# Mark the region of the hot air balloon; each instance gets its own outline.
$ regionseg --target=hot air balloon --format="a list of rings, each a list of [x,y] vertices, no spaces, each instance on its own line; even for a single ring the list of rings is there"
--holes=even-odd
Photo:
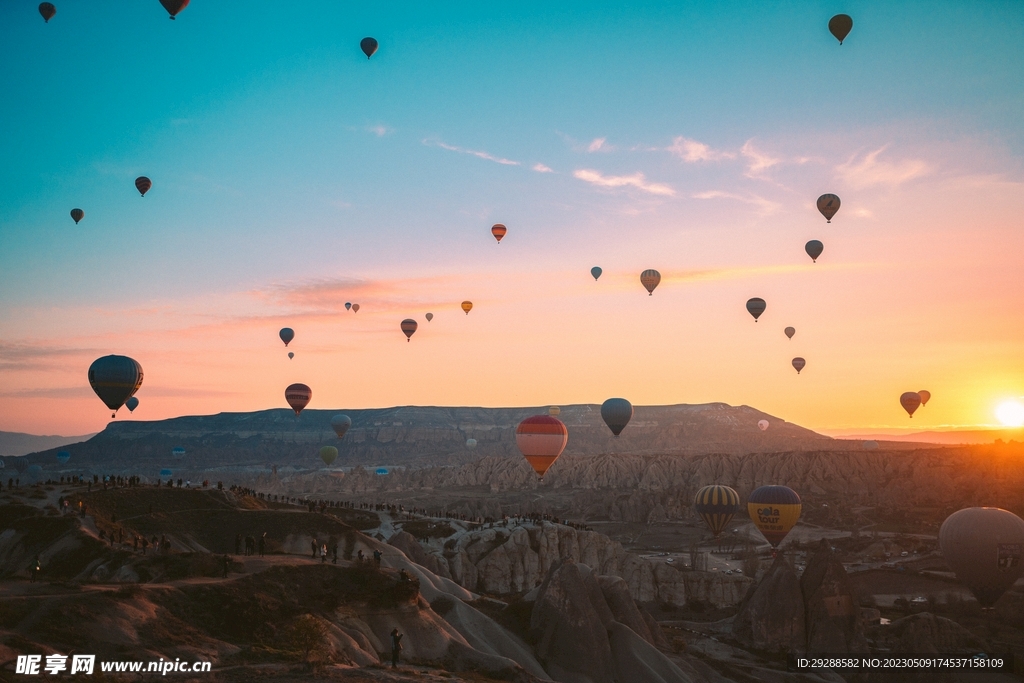
[[[287,354],[289,359],[293,359],[294,357],[294,352],[290,352]]]
[[[474,449],[477,445],[477,440],[472,438],[468,438],[466,442],[466,447],[469,449]]]
[[[57,452],[56,457],[59,463],[66,464],[70,460],[71,454],[65,450]]]
[[[784,330],[785,335],[790,339],[794,336],[796,331],[795,328],[791,327],[786,327]]]
[[[756,488],[748,498],[748,514],[758,529],[773,548],[777,548],[799,519],[802,507],[800,498],[796,492],[785,486],[769,485]]]
[[[992,607],[1008,588],[1014,584],[1024,571],[1024,520],[1009,511],[992,507],[974,507],[960,510],[949,516],[942,525],[939,532],[939,543],[942,554],[960,581],[970,589],[983,607]]]
[[[642,284],[649,293],[652,297],[654,289],[660,284],[661,276],[657,270],[651,269],[647,269],[641,273],[640,279]]]
[[[285,397],[287,402],[294,411],[297,417],[310,401],[312,396],[311,389],[306,384],[296,383],[288,386],[285,391]]]
[[[853,26],[853,21],[851,17],[845,14],[839,14],[834,16],[829,20],[828,29],[837,40],[842,44],[844,40],[850,32]]]
[[[473,307],[472,301],[463,301],[461,305],[462,311],[463,309],[467,316]]]
[[[84,211],[78,208],[75,208],[71,210],[70,214],[74,221],[76,225],[84,218]]]
[[[758,428],[762,431],[766,431],[769,427],[769,423],[767,420],[761,419],[763,420],[759,420],[757,424]]]
[[[763,299],[755,297],[750,299],[746,303],[746,310],[752,315],[756,323],[760,316],[766,309],[766,303]]]
[[[337,414],[331,418],[331,422],[330,423],[336,434],[339,439],[343,438],[345,434],[352,425],[352,420],[347,415],[341,414]]]
[[[822,194],[817,201],[817,207],[820,213],[826,218],[829,224],[832,218],[839,209],[841,204],[840,198],[834,194]]]
[[[866,450],[874,450],[878,449],[879,445],[877,441],[872,440],[868,440],[863,442],[862,447]]]
[[[143,371],[140,364],[135,360],[125,356],[109,355],[98,359],[92,363],[88,371],[88,379],[94,391],[104,404],[113,411],[112,417],[116,417],[116,412],[141,386],[143,379]]]
[[[151,181],[148,177],[140,176],[135,181],[135,185],[141,196],[144,196],[148,192],[152,185]]]
[[[171,452],[173,457],[177,459],[183,458],[186,454],[186,448],[178,446],[173,448]]]
[[[360,308],[360,306],[357,302],[352,304],[352,309],[353,313],[357,313]]]
[[[284,343],[286,347],[293,340],[295,335],[294,331],[290,328],[285,328],[280,329],[279,336]]]
[[[702,488],[696,494],[694,501],[694,509],[712,531],[713,535],[717,538],[726,527],[740,507],[740,498],[737,492],[728,486],[716,485],[710,485]]]
[[[792,359],[792,365],[796,370],[799,375],[801,371],[805,366],[807,362],[801,357],[797,357]]]
[[[378,49],[378,41],[371,37],[365,37],[360,43],[361,49],[369,60]]]
[[[517,445],[528,462],[541,479],[565,448],[568,438],[568,432],[566,426],[554,416],[548,415],[536,415],[525,419],[519,424],[516,430],[516,439]]]
[[[56,13],[56,8],[52,3],[44,2],[39,5],[38,10],[41,15],[44,19],[44,23],[47,23]]]
[[[338,458],[338,449],[333,446],[324,446],[319,449],[319,456],[324,463],[329,466]]]
[[[401,322],[400,326],[401,330],[407,337],[407,341],[411,341],[411,336],[416,332],[418,325],[416,321],[412,319],[406,319]]]
[[[499,223],[492,226],[491,231],[492,235],[493,235],[499,244],[500,242],[507,232],[507,229],[505,225]]]
[[[181,12],[189,3],[189,0],[160,0],[161,4],[170,15],[170,19],[174,20],[177,14]]]
[[[375,474],[379,476],[384,476],[389,474],[389,470],[386,468],[380,467],[375,470]]]
[[[350,310],[352,307],[352,303],[350,302],[346,302],[345,305],[346,310]]]
[[[920,395],[916,392],[905,392],[900,397],[900,402],[903,407],[911,418],[922,402]]]
[[[627,426],[633,415],[633,407],[628,400],[621,398],[610,398],[603,403],[601,409],[601,416],[614,435],[618,437],[623,430]]]
[[[432,321],[433,317],[434,317],[432,313],[428,312],[429,313],[426,313],[425,317],[428,322]]]
[[[556,417],[560,415],[560,407],[556,406],[550,406],[547,413],[551,416]]]
[[[130,412],[132,412],[138,407],[139,403],[139,399],[134,396],[130,396],[125,402],[125,407],[129,409]]]
[[[171,470],[167,468],[164,468],[159,471],[159,476],[164,477],[171,477],[173,474],[172,470]]]
[[[921,407],[926,406],[931,397],[930,391],[925,390],[921,390],[917,392],[921,400]]]
[[[591,269],[591,274],[596,281],[599,279],[603,272],[602,268],[596,266]]]
[[[817,240],[811,240],[806,243],[805,248],[806,253],[812,258],[812,262],[816,262],[816,259],[820,256],[823,251],[823,243]]]

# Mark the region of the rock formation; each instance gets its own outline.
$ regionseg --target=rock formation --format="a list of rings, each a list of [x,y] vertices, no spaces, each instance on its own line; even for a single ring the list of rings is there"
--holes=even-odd
[[[864,634],[864,628],[860,606],[843,565],[833,553],[827,541],[823,540],[818,549],[810,559],[800,581],[800,585],[804,603],[808,653],[866,653],[868,649]]]
[[[733,634],[742,644],[761,650],[799,652],[804,652],[806,641],[805,607],[799,577],[791,564],[781,552],[756,586],[752,586],[733,622]]]

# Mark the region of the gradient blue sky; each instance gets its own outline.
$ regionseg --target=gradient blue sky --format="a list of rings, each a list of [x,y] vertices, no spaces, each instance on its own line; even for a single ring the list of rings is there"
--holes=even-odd
[[[585,402],[623,394],[638,404],[713,401],[746,403],[814,428],[908,426],[896,400],[902,391],[930,388],[936,399],[913,420],[916,427],[991,423],[996,403],[1024,393],[1024,236],[1020,218],[1024,203],[1024,4],[1018,2],[824,3],[445,3],[237,3],[196,0],[172,23],[156,0],[94,3],[64,0],[48,25],[30,1],[0,3],[0,422],[4,430],[71,433],[100,429],[109,416],[88,389],[84,371],[98,354],[128,353],[147,368],[137,419],[282,406],[284,385],[302,380],[314,387],[313,407],[363,407],[412,403],[506,405]],[[823,191],[840,194],[844,207],[830,226],[812,208]],[[855,28],[842,47],[825,29],[830,15],[851,13]],[[288,363],[275,331],[286,323],[296,328],[296,360]],[[756,329],[742,308],[750,295],[767,298],[769,309]],[[651,266],[666,278],[652,298],[639,287],[638,273]],[[801,250],[812,237],[825,242],[825,255],[813,267]],[[397,323],[417,316],[421,331],[406,345]],[[380,40],[380,51],[368,62],[357,45],[368,34]],[[140,173],[153,178],[153,191],[140,199],[131,182]],[[798,379],[788,364],[793,354],[806,356],[809,368]],[[487,232],[498,220],[511,229],[501,246]],[[468,319],[457,308],[467,297],[477,304]],[[343,311],[344,300],[363,304],[358,317]],[[67,214],[74,206],[87,212],[77,227]],[[589,279],[592,264],[606,269],[600,283]],[[780,332],[789,323],[799,330],[791,343]]]

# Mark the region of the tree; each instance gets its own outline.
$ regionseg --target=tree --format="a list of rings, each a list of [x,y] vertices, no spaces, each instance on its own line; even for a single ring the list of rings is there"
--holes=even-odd
[[[327,643],[327,628],[323,621],[311,614],[305,614],[294,619],[286,631],[285,640],[290,649],[302,653],[303,661],[312,664],[325,660],[329,654],[329,649]]]

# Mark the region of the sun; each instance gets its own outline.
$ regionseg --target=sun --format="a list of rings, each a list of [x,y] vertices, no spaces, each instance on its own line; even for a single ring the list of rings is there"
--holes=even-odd
[[[995,413],[997,418],[1001,424],[1007,427],[1019,427],[1024,426],[1024,406],[1019,401],[1011,399],[1003,402],[997,406]]]

